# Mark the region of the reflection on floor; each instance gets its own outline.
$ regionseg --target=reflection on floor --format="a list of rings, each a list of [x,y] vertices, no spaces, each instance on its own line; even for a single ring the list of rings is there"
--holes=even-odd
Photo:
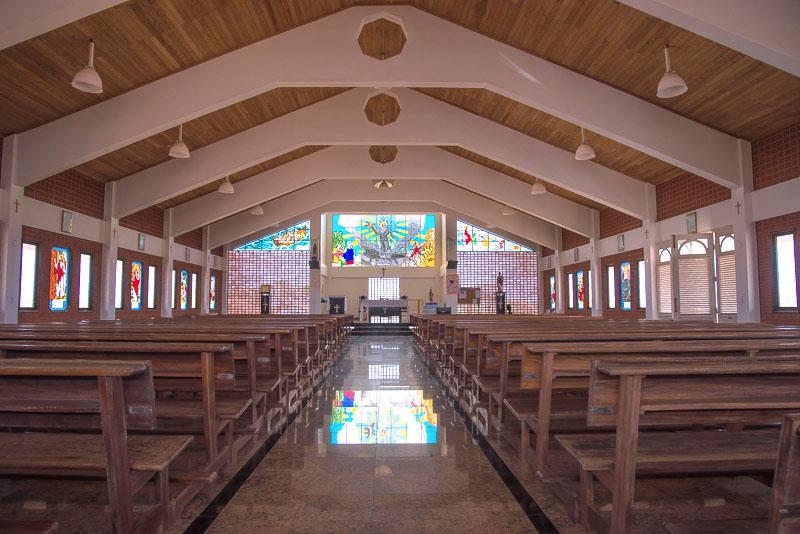
[[[412,340],[409,336],[383,337],[356,337],[338,369],[221,511],[208,531],[217,533],[246,532],[536,532],[532,524],[426,369],[413,356]]]

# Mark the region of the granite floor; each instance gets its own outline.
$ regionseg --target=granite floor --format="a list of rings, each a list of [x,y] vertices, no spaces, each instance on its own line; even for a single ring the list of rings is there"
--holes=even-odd
[[[334,374],[221,510],[208,531],[216,533],[249,532],[535,532],[534,526],[488,460],[433,378],[414,356],[411,336],[385,337],[356,337]]]

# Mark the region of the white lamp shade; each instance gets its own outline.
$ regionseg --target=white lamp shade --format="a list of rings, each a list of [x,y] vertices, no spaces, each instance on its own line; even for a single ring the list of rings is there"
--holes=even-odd
[[[264,211],[261,205],[256,205],[251,209],[250,214],[255,216],[259,216],[264,215]]]
[[[99,94],[103,92],[102,80],[96,71],[93,66],[86,66],[75,75],[71,83],[72,87],[83,92],[95,94]]]
[[[502,215],[505,216],[511,216],[516,214],[515,210],[512,210],[514,209],[508,207],[504,207],[502,211]]]
[[[190,157],[190,152],[188,146],[182,140],[178,140],[180,141],[175,142],[170,149],[169,154],[170,157],[175,158],[185,159]]]
[[[532,186],[531,190],[531,194],[534,195],[541,195],[546,193],[547,191],[546,186],[541,182],[537,180]]]
[[[233,194],[234,192],[234,188],[232,184],[230,182],[228,178],[226,178],[220,185],[218,189],[219,194],[220,193],[227,194]]]
[[[576,150],[575,155],[575,159],[581,161],[590,160],[595,158],[595,152],[591,145],[587,141],[583,141]]]
[[[659,82],[657,90],[657,97],[662,98],[672,98],[683,94],[688,91],[688,87],[684,79],[678,74],[672,71],[669,71],[664,74]]]

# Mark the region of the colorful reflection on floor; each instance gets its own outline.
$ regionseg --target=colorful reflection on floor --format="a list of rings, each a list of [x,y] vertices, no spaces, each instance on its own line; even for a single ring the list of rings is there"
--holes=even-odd
[[[380,390],[336,390],[332,406],[330,430],[332,444],[435,444],[437,440],[437,416],[434,412],[432,399],[425,399],[422,390],[405,390],[384,389]]]

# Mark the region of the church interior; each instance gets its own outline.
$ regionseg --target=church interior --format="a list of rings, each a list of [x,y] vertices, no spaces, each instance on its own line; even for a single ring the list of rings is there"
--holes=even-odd
[[[2,0],[0,12],[0,533],[491,532],[700,534],[800,534],[800,2],[784,0]]]

